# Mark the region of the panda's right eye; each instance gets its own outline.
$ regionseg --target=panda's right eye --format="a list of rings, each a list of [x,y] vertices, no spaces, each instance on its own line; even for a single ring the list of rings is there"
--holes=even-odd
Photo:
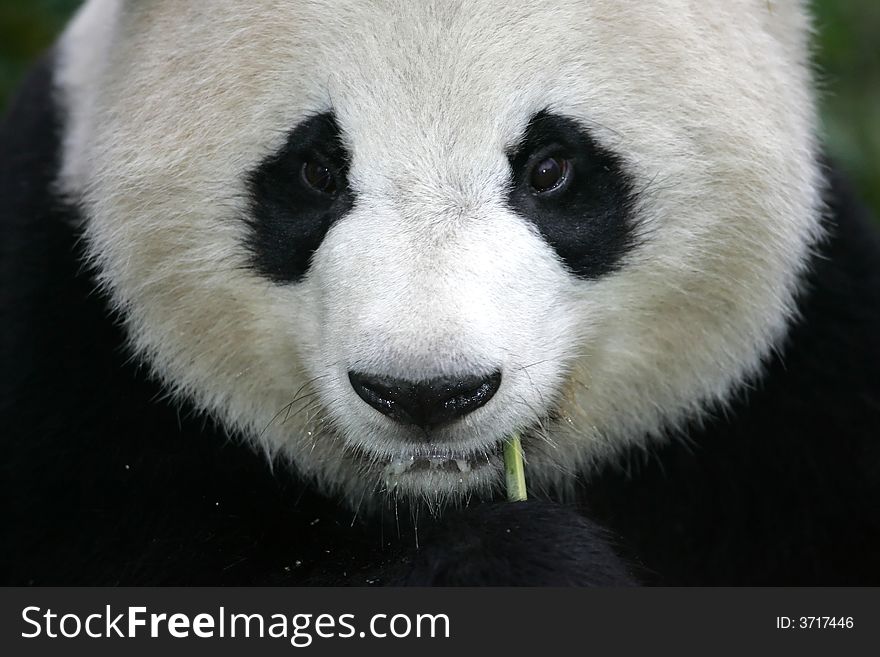
[[[332,196],[336,193],[337,189],[335,177],[333,173],[330,169],[319,162],[315,161],[307,161],[303,163],[301,170],[301,178],[303,183],[310,189],[323,195]]]

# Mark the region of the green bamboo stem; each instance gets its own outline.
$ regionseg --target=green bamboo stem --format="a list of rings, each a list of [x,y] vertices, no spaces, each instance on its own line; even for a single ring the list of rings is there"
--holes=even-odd
[[[527,497],[522,447],[519,434],[514,434],[504,446],[503,454],[505,469],[507,494],[508,500],[512,502],[525,501]]]

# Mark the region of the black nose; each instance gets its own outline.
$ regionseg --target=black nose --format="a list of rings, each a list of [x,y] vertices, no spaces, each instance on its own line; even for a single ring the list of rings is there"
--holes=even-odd
[[[479,376],[438,379],[417,383],[349,371],[349,379],[356,393],[373,408],[399,422],[427,428],[443,424],[462,417],[487,403],[499,389],[502,373],[496,372],[488,376]]]

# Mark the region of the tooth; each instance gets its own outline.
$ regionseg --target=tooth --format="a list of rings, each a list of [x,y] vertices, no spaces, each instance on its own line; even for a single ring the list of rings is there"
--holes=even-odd
[[[388,465],[386,469],[389,474],[396,476],[403,474],[410,467],[411,463],[407,464],[402,458],[394,458]]]
[[[470,472],[470,466],[466,459],[456,459],[455,461],[461,473],[466,473]]]

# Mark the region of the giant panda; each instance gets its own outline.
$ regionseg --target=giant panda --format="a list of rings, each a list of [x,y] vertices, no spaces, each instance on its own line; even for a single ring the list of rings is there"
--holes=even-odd
[[[2,242],[2,449],[4,582],[18,584],[604,585],[878,584],[880,574],[880,244],[869,219],[821,149],[809,52],[811,25],[804,3],[795,0],[505,1],[316,0],[196,3],[88,0],[10,106],[0,129]],[[504,502],[502,445],[521,435],[530,499]]]

